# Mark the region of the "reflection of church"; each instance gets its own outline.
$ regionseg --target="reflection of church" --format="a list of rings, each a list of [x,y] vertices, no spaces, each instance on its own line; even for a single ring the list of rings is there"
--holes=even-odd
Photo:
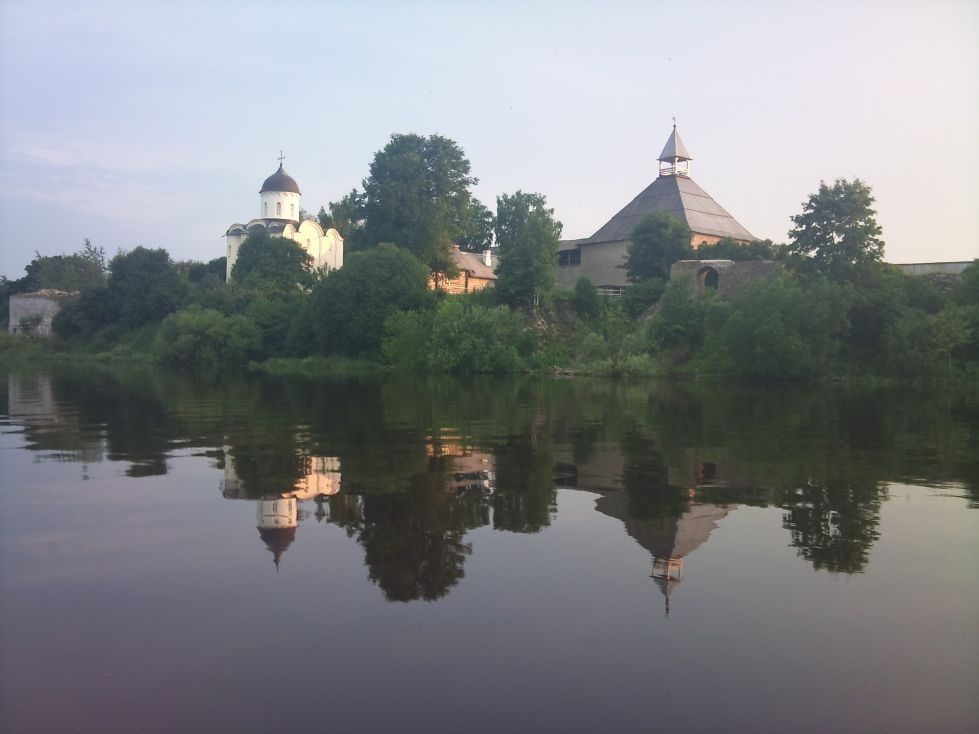
[[[341,475],[339,458],[315,456],[300,454],[298,458],[301,473],[290,489],[280,493],[262,493],[256,505],[257,527],[261,539],[272,554],[277,570],[284,553],[295,540],[298,523],[306,516],[299,503],[312,499],[316,505],[314,516],[320,521],[327,515],[323,500],[340,492]],[[227,446],[225,452],[224,478],[221,485],[222,496],[228,499],[249,499],[236,472],[233,455]]]

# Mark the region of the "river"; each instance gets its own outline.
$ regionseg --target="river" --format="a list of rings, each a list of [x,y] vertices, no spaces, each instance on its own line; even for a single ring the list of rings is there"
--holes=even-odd
[[[191,376],[140,368],[67,368],[8,372],[0,386],[0,641],[0,730],[7,732],[264,732],[269,731],[416,732],[866,732],[975,731],[979,726],[979,397],[931,390],[739,386],[572,378],[283,378],[256,374]]]

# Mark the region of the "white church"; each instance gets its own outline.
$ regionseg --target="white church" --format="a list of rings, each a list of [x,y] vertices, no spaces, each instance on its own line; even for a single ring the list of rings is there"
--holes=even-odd
[[[284,237],[295,241],[313,257],[313,268],[340,269],[343,264],[343,239],[334,228],[324,231],[316,220],[300,220],[300,190],[295,180],[284,171],[281,153],[279,169],[265,180],[260,190],[260,217],[249,221],[245,224],[234,223],[226,231],[227,280],[231,281],[231,275],[241,244],[250,233],[263,230],[272,236]]]

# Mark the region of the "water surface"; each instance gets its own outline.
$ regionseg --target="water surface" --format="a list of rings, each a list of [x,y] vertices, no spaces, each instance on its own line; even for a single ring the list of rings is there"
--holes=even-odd
[[[600,731],[973,731],[979,724],[977,703],[979,484],[979,407],[975,397],[932,392],[751,388],[573,379],[281,379],[258,376],[212,379],[143,370],[63,370],[8,374],[0,433],[0,729],[6,732],[339,731],[589,732]]]

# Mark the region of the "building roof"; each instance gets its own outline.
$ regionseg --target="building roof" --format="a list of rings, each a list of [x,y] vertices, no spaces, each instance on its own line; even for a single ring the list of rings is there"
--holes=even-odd
[[[483,254],[479,253],[461,251],[458,246],[453,246],[450,250],[450,254],[456,267],[461,271],[467,271],[473,277],[491,280],[496,280],[495,267],[495,257],[493,266],[487,266],[483,260]]]
[[[688,161],[692,159],[679,136],[675,124],[672,132],[658,159],[659,161],[668,162],[672,162],[676,160]]]
[[[634,228],[649,215],[658,212],[670,213],[685,222],[695,234],[709,235],[750,241],[757,239],[721,207],[698,185],[687,176],[663,175],[655,180],[592,236],[580,244],[589,244],[630,240]],[[687,153],[678,138],[675,138],[680,147],[677,152]],[[674,135],[667,144],[664,155],[674,139]]]
[[[280,162],[279,169],[265,180],[259,193],[272,192],[290,192],[300,194],[300,190],[296,181],[284,171],[282,163]]]

